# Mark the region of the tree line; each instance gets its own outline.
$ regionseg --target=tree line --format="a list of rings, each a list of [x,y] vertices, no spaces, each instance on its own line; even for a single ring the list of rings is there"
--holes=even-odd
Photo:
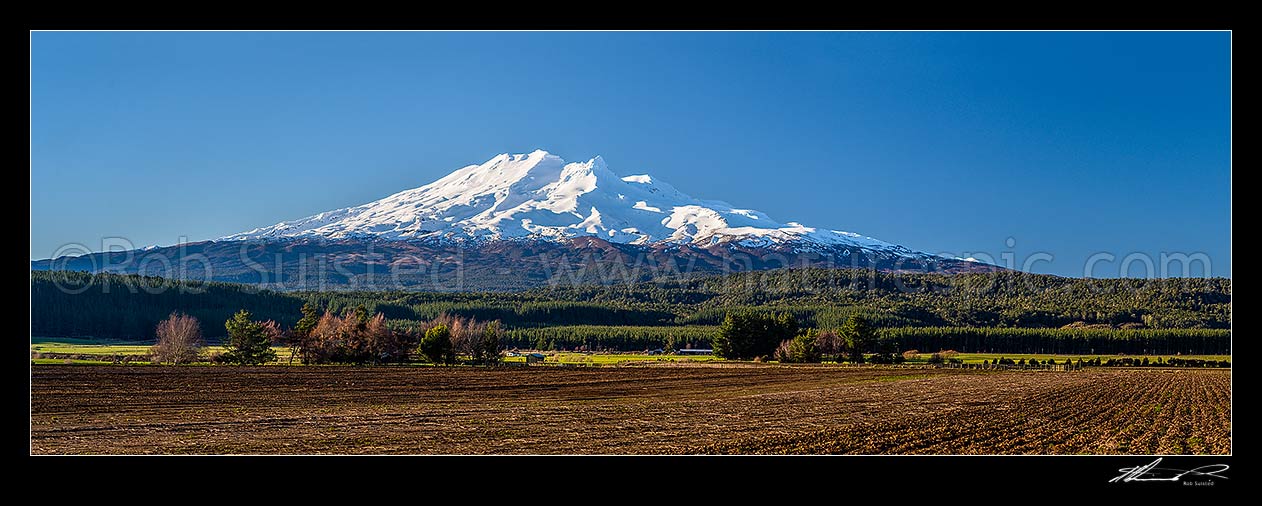
[[[481,365],[493,365],[501,362],[504,348],[502,327],[498,321],[489,322],[449,315],[441,315],[419,327],[393,330],[382,313],[371,314],[362,305],[339,314],[326,310],[322,313],[314,306],[306,303],[301,309],[303,315],[292,328],[283,328],[273,320],[259,321],[247,310],[240,310],[223,323],[227,336],[222,354],[202,356],[204,341],[199,319],[176,311],[156,326],[157,343],[150,350],[151,360],[157,363],[188,363],[205,359],[213,362],[242,365],[260,365],[277,359],[273,346],[289,346],[291,362],[296,358],[303,364],[381,364],[410,362],[413,357],[435,364],[453,364],[459,361]]]
[[[577,325],[566,326],[514,328],[506,330],[506,344],[511,347],[541,350],[609,351],[640,351],[660,348],[674,350],[689,348],[709,348],[717,327],[713,326],[625,326]]]
[[[972,352],[1001,353],[1091,354],[1161,354],[1226,355],[1231,353],[1231,331],[1223,329],[1146,329],[1068,328],[1045,329],[950,327],[898,327],[882,329],[880,339],[882,348],[899,350],[920,349],[954,349]]]
[[[880,351],[878,329],[863,315],[852,316],[836,329],[799,328],[797,321],[788,313],[771,314],[747,311],[729,313],[721,324],[713,341],[713,350],[716,355],[730,359],[775,360],[786,363],[816,363],[826,360],[841,362],[863,363],[869,360],[884,363],[901,362],[901,359]],[[871,358],[867,353],[875,353]]]
[[[362,306],[369,315],[382,314],[383,328],[398,333],[415,332],[444,314],[479,321],[500,321],[506,344],[520,348],[634,351],[656,348],[712,347],[716,329],[732,314],[789,315],[802,328],[837,329],[858,315],[874,325],[892,349],[948,349],[1018,353],[1230,353],[1230,279],[1075,279],[1017,273],[943,275],[927,274],[891,274],[840,269],[790,269],[614,286],[567,286],[518,292],[440,293],[392,291],[326,292],[276,292],[239,284],[174,280],[143,276],[33,270],[31,335],[152,340],[157,324],[175,310],[203,321],[225,321],[243,307],[258,319],[291,329],[304,315],[302,308],[306,303],[339,317]],[[205,338],[215,342],[227,338],[227,328],[209,326]],[[345,342],[360,342],[353,331],[328,323],[327,328],[339,328]]]

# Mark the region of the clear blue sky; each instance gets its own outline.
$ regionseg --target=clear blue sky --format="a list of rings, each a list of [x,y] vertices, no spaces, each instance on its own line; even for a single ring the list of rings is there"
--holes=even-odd
[[[103,236],[126,237],[138,246],[207,239],[375,199],[432,181],[452,170],[502,153],[546,149],[573,161],[601,154],[618,174],[649,173],[694,196],[761,210],[778,220],[848,230],[932,252],[1015,254],[1019,263],[1035,251],[1055,255],[1032,270],[1078,277],[1092,253],[1111,252],[1117,260],[1097,264],[1096,276],[1118,275],[1122,258],[1131,252],[1209,254],[1215,275],[1230,276],[1230,34],[1216,33],[71,33],[38,32],[31,35],[31,259],[48,257],[60,244],[76,242],[99,248]]]

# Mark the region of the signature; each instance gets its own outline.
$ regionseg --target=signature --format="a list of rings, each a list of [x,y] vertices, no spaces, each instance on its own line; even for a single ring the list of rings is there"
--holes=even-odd
[[[1160,482],[1164,481],[1169,482],[1179,481],[1186,476],[1194,477],[1204,477],[1228,479],[1220,474],[1230,468],[1225,464],[1211,464],[1187,470],[1157,467],[1163,459],[1158,457],[1156,460],[1146,465],[1119,469],[1122,474],[1110,480],[1109,483],[1124,482],[1146,482],[1151,481]]]

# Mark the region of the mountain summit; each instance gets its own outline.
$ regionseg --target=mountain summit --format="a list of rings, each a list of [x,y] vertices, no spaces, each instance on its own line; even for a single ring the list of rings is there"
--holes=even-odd
[[[335,210],[221,238],[225,240],[300,238],[344,239],[348,238],[490,240],[520,238],[565,239],[590,235],[613,243],[636,244],[671,243],[706,246],[734,242],[744,246],[792,244],[802,247],[846,245],[903,255],[924,255],[906,248],[849,232],[811,228],[794,222],[778,223],[760,211],[736,208],[722,201],[698,200],[649,175],[616,176],[599,155],[585,162],[566,163],[562,158],[541,149],[528,154],[500,154],[481,164],[466,166],[428,185],[398,193],[368,204]]]

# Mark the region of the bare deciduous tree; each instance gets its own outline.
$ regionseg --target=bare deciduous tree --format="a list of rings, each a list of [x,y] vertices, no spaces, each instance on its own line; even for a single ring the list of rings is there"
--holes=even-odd
[[[263,321],[262,323],[263,332],[266,334],[269,342],[274,345],[283,345],[286,341],[284,332],[278,324],[272,320]]]
[[[845,344],[843,339],[833,330],[821,330],[818,335],[816,340],[816,344],[821,354],[829,357],[841,354],[845,351]]]
[[[199,322],[196,318],[179,312],[172,312],[169,317],[158,324],[156,330],[157,344],[150,349],[152,361],[156,363],[166,362],[175,364],[192,362],[198,358],[203,344],[203,340]]]

